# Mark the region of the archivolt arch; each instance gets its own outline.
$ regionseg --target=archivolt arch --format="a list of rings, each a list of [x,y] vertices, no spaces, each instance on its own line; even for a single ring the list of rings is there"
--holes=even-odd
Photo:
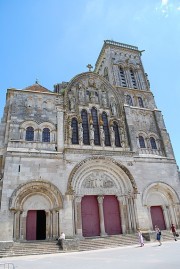
[[[75,166],[71,173],[69,177],[68,184],[68,188],[67,193],[72,194],[78,195],[82,195],[84,190],[85,192],[88,189],[89,193],[87,194],[99,194],[100,191],[103,194],[109,194],[124,195],[133,194],[137,193],[137,187],[135,181],[133,177],[127,168],[123,165],[110,158],[102,156],[100,157],[93,157],[85,159]],[[84,186],[87,188],[85,190]]]
[[[35,180],[19,185],[14,191],[11,196],[9,202],[9,209],[12,210],[23,210],[23,205],[28,198],[34,195],[40,195],[46,198],[48,201],[51,207],[50,209],[58,210],[62,208],[63,206],[63,201],[62,196],[60,192],[57,187],[53,184],[43,180],[38,180],[36,181]]]
[[[179,203],[178,195],[176,193],[174,189],[167,184],[166,183],[158,182],[154,182],[154,183],[147,186],[143,193],[142,199],[143,205],[147,206],[151,206],[154,205],[152,200],[151,197],[159,196],[159,201],[161,200],[164,205],[175,204]]]

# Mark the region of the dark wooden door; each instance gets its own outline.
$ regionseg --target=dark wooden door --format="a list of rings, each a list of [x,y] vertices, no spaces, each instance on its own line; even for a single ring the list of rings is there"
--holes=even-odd
[[[26,239],[29,240],[36,240],[36,231],[37,219],[37,215],[36,210],[29,210],[27,213],[26,229]]]
[[[26,239],[29,240],[42,240],[46,239],[46,215],[44,210],[29,210],[27,214],[26,229]]]
[[[112,195],[106,195],[108,196],[104,196],[103,206],[104,212],[104,216],[105,230],[108,235],[122,234],[121,224],[120,215],[119,203],[116,197]]]
[[[82,199],[81,205],[82,223],[82,232],[84,237],[100,236],[100,227],[99,216],[99,212],[97,198],[96,196],[91,196],[84,196]]]
[[[151,215],[153,227],[154,230],[155,226],[156,224],[161,230],[165,230],[166,228],[164,217],[162,208],[160,207],[162,206],[151,206],[150,211],[151,211]]]

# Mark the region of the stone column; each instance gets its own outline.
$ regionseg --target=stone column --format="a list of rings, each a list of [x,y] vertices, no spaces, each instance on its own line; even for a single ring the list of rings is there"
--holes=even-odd
[[[15,230],[14,237],[15,239],[19,239],[20,237],[20,210],[18,210],[17,212],[16,210],[15,217]]]
[[[57,232],[57,237],[61,236],[60,235],[59,226],[59,211],[56,211],[57,227],[56,227],[57,229],[56,234]]]
[[[51,215],[50,211],[46,211],[45,214],[46,212],[46,239],[49,239],[51,236],[51,222],[50,213]]]
[[[178,226],[179,228],[179,221],[178,214],[178,210],[179,204],[173,204],[173,208],[174,218],[174,222],[177,228]]]
[[[119,210],[121,222],[122,233],[125,234],[126,232],[126,225],[124,211],[124,206],[125,200],[124,202],[124,197],[120,196],[117,196],[117,199],[119,203]]]
[[[139,76],[137,68],[136,70],[135,68],[134,73],[135,79],[137,87],[137,88],[141,89],[141,85]]]
[[[126,83],[128,88],[132,88],[131,82],[131,78],[129,73],[129,69],[126,67],[125,69],[124,67],[124,72]]]
[[[176,221],[175,215],[176,215],[174,211],[174,205],[172,204],[169,205],[170,219],[170,226],[172,223],[174,224],[178,223]]]
[[[136,220],[136,217],[134,205],[134,200],[132,196],[130,199],[131,212],[132,218],[132,225],[135,232],[137,228]]]
[[[100,224],[100,230],[101,236],[107,236],[106,232],[105,231],[104,218],[103,205],[103,201],[104,197],[103,196],[99,196],[97,197],[98,201],[99,210]]]
[[[57,107],[57,150],[61,152],[63,151],[64,147],[64,111],[59,107]]]
[[[26,240],[26,229],[27,215],[27,211],[26,211],[22,213],[21,220],[21,238],[24,240]]]
[[[166,206],[162,206],[163,214],[165,222],[166,228],[169,228],[169,221],[168,217],[167,210]]]
[[[131,214],[129,206],[129,198],[128,197],[124,198],[126,199],[127,213],[128,222],[129,232],[133,231],[132,230],[131,223]]]
[[[81,237],[83,237],[82,230],[82,220],[81,209],[81,205],[82,197],[75,197],[75,204],[74,208],[75,212],[74,211],[75,215],[75,232],[76,236]]]
[[[57,214],[55,210],[52,210],[52,238],[56,238],[57,236]]]

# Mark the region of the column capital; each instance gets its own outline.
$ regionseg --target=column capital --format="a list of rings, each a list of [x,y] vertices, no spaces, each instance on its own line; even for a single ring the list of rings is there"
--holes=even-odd
[[[97,199],[99,204],[102,204],[103,202],[104,196],[98,196]]]

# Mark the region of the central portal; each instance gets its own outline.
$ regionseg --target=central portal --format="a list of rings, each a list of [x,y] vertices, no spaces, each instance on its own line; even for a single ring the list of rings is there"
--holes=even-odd
[[[29,240],[45,240],[46,238],[46,214],[44,210],[29,210],[27,213],[26,231],[26,239]]]

